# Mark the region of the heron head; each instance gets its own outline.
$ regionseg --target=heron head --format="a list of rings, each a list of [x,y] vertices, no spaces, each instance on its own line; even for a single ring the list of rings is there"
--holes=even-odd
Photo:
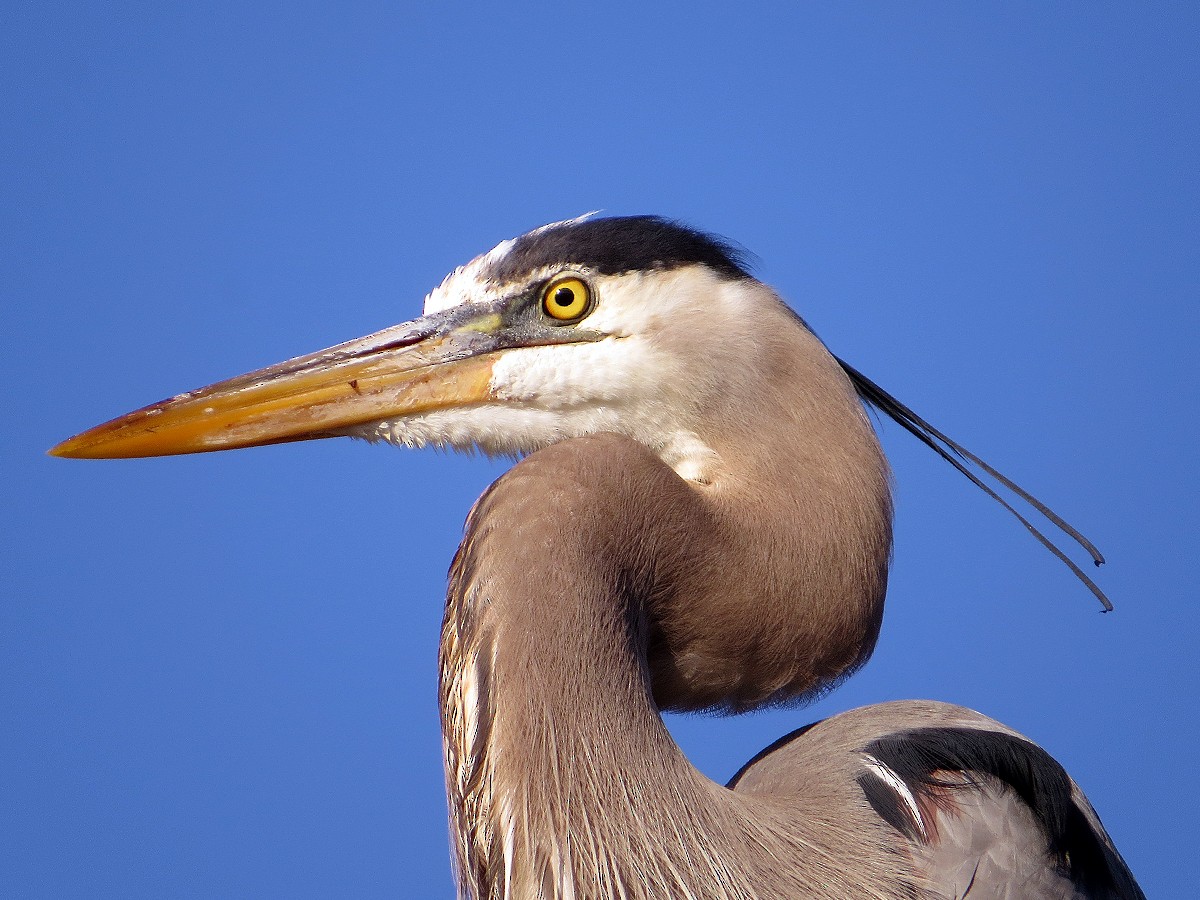
[[[600,432],[620,432],[651,448],[685,477],[701,481],[712,452],[703,436],[706,399],[730,391],[755,359],[749,339],[757,311],[783,307],[774,294],[749,276],[740,252],[721,240],[657,217],[582,218],[548,225],[501,244],[451,273],[426,299],[423,317],[346,343],[161,401],[80,434],[50,451],[58,456],[100,458],[192,453],[333,436],[350,436],[408,446],[436,445],[517,456],[567,438]]]

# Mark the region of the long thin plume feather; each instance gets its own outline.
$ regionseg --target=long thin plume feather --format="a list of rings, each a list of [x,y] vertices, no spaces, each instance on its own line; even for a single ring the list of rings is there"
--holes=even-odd
[[[1094,581],[1053,542],[969,468],[972,464],[1029,504],[1052,524],[1075,541],[1090,554],[1095,565],[1100,566],[1106,560],[1093,543],[1043,503],[983,460],[944,434],[843,360],[835,357],[850,379],[862,399],[895,421],[929,447],[1019,520],[1040,543],[1062,562],[1083,582],[1100,602],[1106,612],[1113,609],[1112,603]]]

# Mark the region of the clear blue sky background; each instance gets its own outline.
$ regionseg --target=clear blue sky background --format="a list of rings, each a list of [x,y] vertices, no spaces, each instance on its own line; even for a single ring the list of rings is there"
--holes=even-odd
[[[933,697],[967,704],[1014,725],[1053,751],[1085,788],[1151,897],[1195,894],[1197,695],[1195,351],[1200,260],[1200,17],[1194,4],[801,4],[601,4],[577,14],[551,4],[35,4],[8,5],[0,32],[0,117],[4,412],[0,425],[0,895],[16,897],[445,897],[451,894],[434,677],[444,575],[471,500],[502,470],[501,464],[332,441],[188,458],[108,463],[51,460],[42,453],[59,439],[137,405],[410,318],[447,270],[508,236],[586,210],[670,215],[733,238],[761,257],[760,270],[840,354],[1078,523],[1111,557],[1100,577],[1118,609],[1103,617],[1089,594],[1010,518],[895,426],[881,428],[896,469],[898,532],[887,618],[879,650],[864,672],[811,708],[728,720],[672,719],[672,727],[698,766],[722,781],[766,742],[808,720],[886,698]]]

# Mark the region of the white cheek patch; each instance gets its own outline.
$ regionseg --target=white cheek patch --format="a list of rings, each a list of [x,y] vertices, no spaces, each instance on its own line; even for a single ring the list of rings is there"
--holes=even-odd
[[[499,359],[493,367],[490,392],[496,400],[528,411],[546,414],[539,436],[544,442],[605,431],[623,434],[650,448],[684,479],[703,484],[710,480],[719,456],[689,428],[687,402],[663,386],[677,382],[669,378],[670,361],[655,354],[643,339],[631,338],[608,338],[600,342],[514,349]],[[552,423],[555,437],[546,433]]]
[[[646,394],[646,367],[638,364],[644,346],[641,341],[609,338],[599,342],[516,348],[505,352],[493,365],[490,389],[492,396],[501,401],[533,403],[547,409],[566,409],[580,404],[626,401]]]
[[[700,437],[697,417],[710,399],[725,394],[754,351],[738,339],[740,322],[753,321],[756,305],[774,297],[753,282],[731,281],[698,266],[663,271],[631,272],[612,276],[581,272],[597,293],[597,306],[581,327],[610,336],[602,340],[509,349],[495,360],[489,385],[490,402],[471,407],[441,410],[399,420],[379,422],[352,430],[355,436],[407,446],[434,445],[517,457],[561,440],[601,432],[618,432],[646,446],[683,478],[697,484],[715,483],[724,467],[717,453]],[[502,288],[487,277],[512,252],[517,241],[507,241],[455,271],[425,299],[428,314],[460,305],[496,299]],[[561,273],[561,265],[526,274],[530,283]],[[713,354],[724,355],[714,366]]]

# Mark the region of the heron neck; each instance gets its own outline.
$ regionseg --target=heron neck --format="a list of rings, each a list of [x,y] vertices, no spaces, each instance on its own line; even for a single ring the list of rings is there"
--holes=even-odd
[[[449,798],[460,880],[474,898],[619,896],[615,885],[647,885],[647,896],[688,896],[679,879],[695,870],[696,860],[719,854],[699,843],[712,840],[709,809],[714,786],[695,771],[671,739],[654,704],[646,661],[646,597],[663,571],[678,564],[652,531],[639,527],[628,500],[665,491],[682,505],[694,502],[687,487],[646,450],[616,436],[599,436],[550,448],[523,461],[477,502],[453,567],[441,648],[441,690]],[[612,529],[612,522],[631,523],[631,529]]]
[[[704,549],[677,571],[676,588],[657,603],[649,658],[656,700],[662,709],[719,709],[738,712],[818,694],[859,667],[872,652],[880,628],[891,543],[891,507],[887,463],[851,381],[813,335],[780,302],[773,311],[779,320],[764,328],[753,349],[740,352],[741,367],[728,359],[718,370],[740,374],[717,389],[699,392],[696,432],[716,456],[706,483],[692,488],[704,514],[692,518],[695,543]]]
[[[701,615],[689,620],[696,633],[720,624],[704,620],[714,555],[732,566],[735,545],[720,536],[719,509],[643,446],[611,433],[564,442],[532,455],[506,474],[476,503],[452,569],[440,653],[440,690],[451,824],[462,892],[476,900],[499,898],[666,897],[740,898],[799,896],[852,897],[863,893],[824,863],[836,857],[822,816],[802,815],[803,791],[793,791],[785,802],[727,791],[697,772],[672,740],[659,714],[657,673],[678,658],[653,659],[652,646],[685,625],[679,613],[690,600],[700,603]],[[809,859],[805,866],[779,866],[783,860]]]

